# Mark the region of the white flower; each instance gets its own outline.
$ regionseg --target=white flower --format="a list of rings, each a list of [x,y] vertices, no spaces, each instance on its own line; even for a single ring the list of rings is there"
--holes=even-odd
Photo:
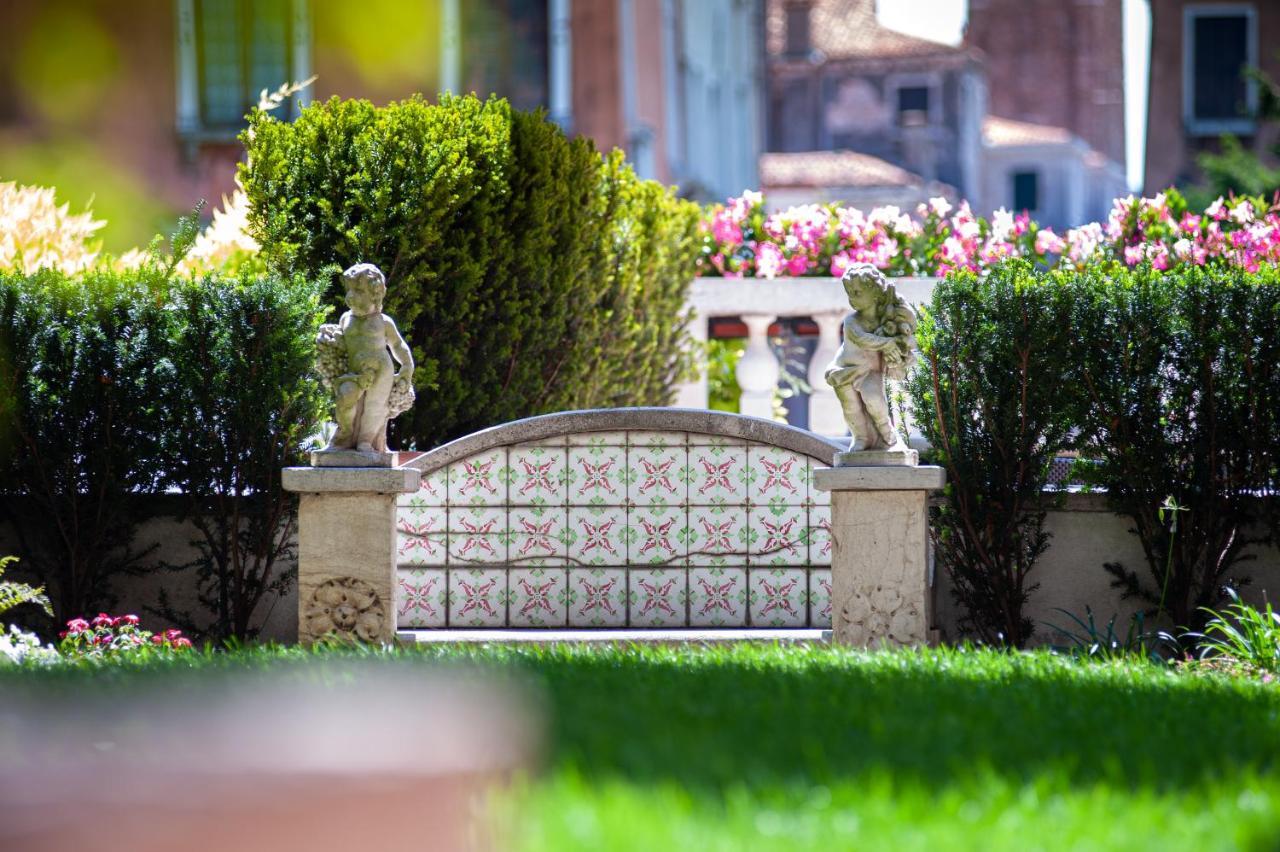
[[[60,659],[58,652],[51,646],[42,646],[37,636],[22,631],[15,625],[10,625],[9,633],[0,633],[0,661],[16,665],[27,663],[46,665],[56,662]]]

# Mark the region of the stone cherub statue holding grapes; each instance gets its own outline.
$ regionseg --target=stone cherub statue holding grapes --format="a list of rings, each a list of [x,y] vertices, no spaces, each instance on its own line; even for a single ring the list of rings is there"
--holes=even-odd
[[[886,392],[885,379],[904,379],[916,356],[916,315],[875,266],[868,264],[854,264],[845,271],[842,281],[853,312],[844,321],[841,345],[824,375],[840,402],[852,436],[850,449],[836,456],[836,465],[917,464],[918,454],[908,448],[894,426]]]
[[[414,367],[413,355],[391,318],[381,312],[387,287],[384,274],[374,264],[358,263],[342,273],[348,309],[336,324],[322,324],[317,337],[318,370],[334,395],[337,428],[326,449],[312,454],[313,466],[390,466],[394,455],[387,451],[387,423],[411,407],[415,398],[412,382]]]

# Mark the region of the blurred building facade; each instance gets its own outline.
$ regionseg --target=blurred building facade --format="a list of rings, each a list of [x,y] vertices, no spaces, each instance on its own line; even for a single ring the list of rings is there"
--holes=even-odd
[[[875,0],[769,0],[766,38],[769,79],[768,165],[785,153],[793,164],[807,152],[817,164],[807,185],[774,183],[775,168],[761,168],[765,195],[793,199],[807,189],[810,200],[840,200],[865,208],[893,196],[901,208],[938,193],[968,199],[977,211],[987,213],[998,207],[1028,211],[1046,224],[1063,228],[1104,216],[1113,197],[1124,192],[1123,58],[1119,22],[1120,0],[973,0],[969,14],[973,35],[958,46],[936,43],[891,30],[877,22]],[[1033,12],[1041,5],[1055,8],[1054,18],[1072,36],[1047,38],[1043,28],[1030,37],[1021,30],[1045,26]],[[1071,45],[1112,24],[1102,45],[1076,53]],[[826,153],[847,152],[845,173],[836,174]],[[892,189],[883,183],[894,168],[901,170]],[[995,19],[1026,19],[1007,28]],[[872,169],[864,158],[876,158],[882,164]],[[1037,86],[1044,88],[1044,103],[1036,99]],[[878,176],[867,185],[867,173]]]
[[[281,111],[288,116],[300,105],[332,96],[369,98],[377,103],[440,91],[497,93],[521,109],[543,108],[568,131],[593,137],[601,148],[624,147],[640,174],[680,186],[694,197],[721,197],[755,185],[763,132],[761,99],[763,0],[365,0],[360,3],[305,0],[44,0],[39,3],[0,1],[0,28],[10,49],[0,53],[0,178],[34,182],[36,152],[63,147],[96,164],[90,173],[114,172],[138,183],[138,197],[156,198],[169,210],[189,209],[200,198],[215,200],[229,191],[242,147],[234,140],[260,91],[317,75],[317,80]]]
[[[1258,84],[1242,74],[1246,67],[1258,67],[1273,80],[1280,79],[1280,3],[1275,0],[1195,0],[1150,0],[1151,30],[1145,172],[1144,187],[1149,194],[1173,185],[1193,184],[1198,178],[1195,159],[1200,152],[1218,150],[1220,135],[1227,133],[1237,136],[1245,148],[1259,152],[1266,160],[1275,161],[1267,154],[1276,143],[1277,128],[1261,126],[1254,118],[1259,100]]]

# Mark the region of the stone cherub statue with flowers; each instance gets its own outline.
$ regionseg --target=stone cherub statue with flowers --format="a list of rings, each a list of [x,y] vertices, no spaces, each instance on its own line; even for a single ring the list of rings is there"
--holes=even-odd
[[[409,409],[414,402],[412,353],[391,318],[381,312],[387,288],[385,276],[375,264],[359,263],[348,268],[342,275],[348,309],[336,324],[321,325],[317,338],[318,369],[335,398],[336,430],[325,449],[312,454],[313,466],[391,466],[395,455],[387,450],[387,422]]]
[[[837,454],[836,465],[917,464],[919,455],[909,448],[894,426],[886,392],[886,379],[902,380],[916,360],[916,314],[875,266],[863,263],[850,266],[843,274],[842,281],[853,312],[844,321],[841,345],[824,375],[839,400],[852,435],[849,451]]]

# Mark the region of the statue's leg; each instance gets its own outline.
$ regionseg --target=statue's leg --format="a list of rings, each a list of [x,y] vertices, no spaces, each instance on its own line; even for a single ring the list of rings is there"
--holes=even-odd
[[[356,442],[356,420],[360,394],[358,386],[352,381],[344,381],[337,387],[335,395],[335,417],[338,428],[329,443],[329,448],[342,449],[354,448]]]
[[[867,448],[867,438],[873,438],[875,434],[873,425],[869,418],[861,396],[852,383],[835,386],[834,390],[843,410],[846,422],[851,428],[852,440],[849,451],[856,452]]]
[[[389,368],[380,371],[377,379],[365,394],[365,401],[358,425],[356,449],[364,452],[385,451],[386,445],[386,425],[390,411],[389,400],[392,383],[394,379],[394,372]]]
[[[860,385],[860,395],[876,438],[873,446],[878,449],[897,447],[902,441],[893,426],[890,409],[888,403],[883,373],[877,371],[869,374]]]

